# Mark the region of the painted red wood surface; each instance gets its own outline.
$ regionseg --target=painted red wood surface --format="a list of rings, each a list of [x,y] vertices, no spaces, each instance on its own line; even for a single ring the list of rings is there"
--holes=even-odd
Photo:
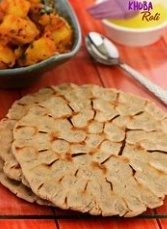
[[[136,82],[123,71],[117,67],[108,67],[100,65],[94,62],[88,54],[84,45],[84,37],[88,32],[93,31],[104,33],[104,30],[101,22],[94,19],[86,12],[86,8],[93,3],[93,0],[69,0],[78,16],[82,31],[83,42],[80,50],[76,57],[63,65],[56,68],[45,74],[40,81],[28,88],[20,90],[0,90],[0,119],[4,117],[13,102],[25,94],[37,91],[39,88],[50,85],[56,85],[60,83],[69,82],[78,83],[76,84],[92,83],[108,87],[112,87],[143,96],[153,101],[166,112],[167,108],[153,96],[144,88]],[[26,220],[4,220],[0,220],[0,228],[5,229],[11,228],[18,229],[39,229],[43,228],[52,229],[67,229],[71,228],[80,229],[102,229],[106,228],[119,229],[163,229],[167,228],[167,219],[137,219],[115,220],[111,219],[77,220],[38,220],[34,219]],[[153,45],[141,48],[127,47],[119,45],[118,46],[122,60],[130,65],[145,75],[145,77],[151,80],[167,90],[167,30],[165,30],[163,38]],[[17,198],[0,185],[0,215],[27,215],[52,215],[60,213],[60,210],[53,211],[52,209],[45,207],[41,207],[34,204],[29,204]],[[160,214],[167,213],[167,200],[165,205],[156,211]],[[66,214],[65,212],[61,213],[62,214]]]

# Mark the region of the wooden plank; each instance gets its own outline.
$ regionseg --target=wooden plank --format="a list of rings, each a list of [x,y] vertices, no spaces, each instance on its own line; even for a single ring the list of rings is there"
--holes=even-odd
[[[80,59],[75,58],[61,66],[60,66],[45,74],[41,80],[35,84],[30,87],[23,90],[22,91],[22,95],[23,95],[37,91],[39,88],[44,87],[51,85],[56,85],[64,83],[76,83],[80,85],[82,84],[93,83],[100,85],[101,83],[97,75],[97,71],[89,60],[83,61],[83,57],[79,58]]]
[[[59,220],[59,225],[60,229],[67,229],[71,228],[80,229],[89,229],[87,228],[96,229],[104,229],[108,228],[117,229],[131,229],[129,228],[138,229],[158,229],[159,227],[155,220],[142,219],[127,219],[121,220],[123,219],[117,220],[100,220],[96,219],[98,220]]]
[[[101,21],[95,19],[90,16],[86,9],[95,2],[94,0],[90,0],[82,1],[82,2],[79,0],[70,0],[70,2],[72,5],[76,13],[81,26],[81,28],[83,35],[86,35],[88,32],[93,31],[94,31],[102,33],[104,32],[104,28],[101,25]]]
[[[0,89],[0,120],[5,117],[6,113],[7,113],[9,108],[10,108],[12,104],[15,100],[20,98],[19,92],[16,90],[6,90]]]
[[[0,184],[0,196],[4,198],[0,198],[0,215],[12,215],[10,216],[17,215],[53,215],[52,210],[50,207],[42,206],[35,204],[30,203],[21,199],[17,197],[7,189]]]
[[[55,222],[55,220],[35,220],[37,219],[31,220],[24,220],[24,215],[27,216],[31,216],[33,219],[33,215],[37,216],[46,215],[53,215],[52,209],[48,207],[42,206],[36,204],[32,204],[17,197],[8,190],[1,185],[0,186],[0,197],[1,195],[0,202],[0,228],[11,229],[11,228],[20,229],[18,228],[27,229],[40,229],[44,228],[51,229],[57,228]],[[9,217],[17,217],[17,216],[23,219],[21,220],[6,220],[2,218]]]
[[[57,216],[64,216],[64,217],[68,216],[68,218],[58,220],[59,226],[60,229],[65,229],[72,228],[79,229],[79,228],[86,229],[104,229],[108,228],[117,229],[128,229],[132,228],[132,224],[134,229],[159,229],[159,225],[156,220],[157,219],[152,219],[128,218],[115,218],[107,219],[98,217],[95,219],[91,219],[89,216],[87,219],[82,217],[81,213],[78,213],[73,211],[67,210],[55,209]],[[146,212],[147,215],[152,215],[153,213],[151,210]],[[70,218],[71,215],[71,220]],[[82,216],[85,217],[87,216]]]
[[[51,229],[57,229],[56,225],[54,221],[55,220],[0,220],[0,228],[5,229],[46,229],[44,228]]]

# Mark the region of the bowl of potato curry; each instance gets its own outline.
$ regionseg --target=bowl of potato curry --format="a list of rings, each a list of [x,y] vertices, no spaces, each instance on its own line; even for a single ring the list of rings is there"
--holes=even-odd
[[[81,41],[81,33],[79,24],[75,13],[67,0],[53,0],[51,5],[46,8],[42,0],[2,0],[0,3],[0,88],[20,88],[28,86],[40,79],[43,73],[67,61],[71,58],[76,55],[80,47]]]

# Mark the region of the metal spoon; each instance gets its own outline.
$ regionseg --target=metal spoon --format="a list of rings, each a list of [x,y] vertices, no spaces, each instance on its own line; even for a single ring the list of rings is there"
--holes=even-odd
[[[86,36],[85,40],[85,44],[87,49],[89,53],[96,61],[105,65],[117,65],[123,69],[144,86],[158,98],[165,104],[167,105],[167,91],[166,91],[146,78],[141,74],[126,64],[121,62],[119,55],[118,49],[117,48],[111,41],[102,35],[98,33],[94,32],[91,32]]]

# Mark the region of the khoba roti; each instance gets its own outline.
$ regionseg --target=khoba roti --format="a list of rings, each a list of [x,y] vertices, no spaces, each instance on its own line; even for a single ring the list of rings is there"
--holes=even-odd
[[[41,205],[54,205],[47,201],[42,199],[34,194],[30,188],[28,183],[23,175],[19,164],[15,158],[12,152],[11,148],[13,140],[13,129],[17,121],[24,116],[27,112],[32,106],[41,102],[60,91],[63,86],[61,84],[61,87],[57,86],[43,88],[35,93],[24,96],[20,99],[15,101],[12,106],[9,110],[5,118],[2,119],[0,123],[0,182],[8,189],[19,197],[30,202],[35,202]],[[66,84],[66,91],[68,86]]]
[[[3,165],[4,163],[2,159],[0,159],[0,183],[8,189],[17,196],[22,199],[27,201],[31,203],[36,203],[40,205],[52,206],[53,204],[52,205],[49,201],[45,200],[42,199],[33,193],[31,189],[22,184],[21,182],[11,179],[8,176],[7,177],[3,171]]]
[[[5,118],[2,119],[0,123],[0,156],[3,160],[4,161],[3,170],[6,175],[12,179],[19,181],[23,181],[26,185],[28,185],[23,176],[21,171],[20,166],[13,155],[11,151],[11,145],[13,141],[13,129],[17,121],[24,116],[27,112],[32,106],[41,102],[47,99],[52,95],[56,94],[56,90],[57,91],[61,90],[61,87],[57,86],[49,87],[43,88],[37,92],[35,93],[24,96],[20,99],[15,101],[9,110]],[[67,85],[66,88],[68,87]]]
[[[56,93],[52,93],[48,98],[34,105],[20,118],[16,122],[13,131],[12,153],[19,164],[24,177],[27,182],[34,193],[41,198],[47,200],[56,206],[65,209],[71,209],[96,215],[110,216],[115,215],[128,217],[132,217],[142,213],[148,208],[155,208],[162,205],[167,191],[167,116],[151,102],[145,99],[113,89],[104,88],[93,85],[87,85],[79,86],[72,84],[68,84],[57,87]]]

